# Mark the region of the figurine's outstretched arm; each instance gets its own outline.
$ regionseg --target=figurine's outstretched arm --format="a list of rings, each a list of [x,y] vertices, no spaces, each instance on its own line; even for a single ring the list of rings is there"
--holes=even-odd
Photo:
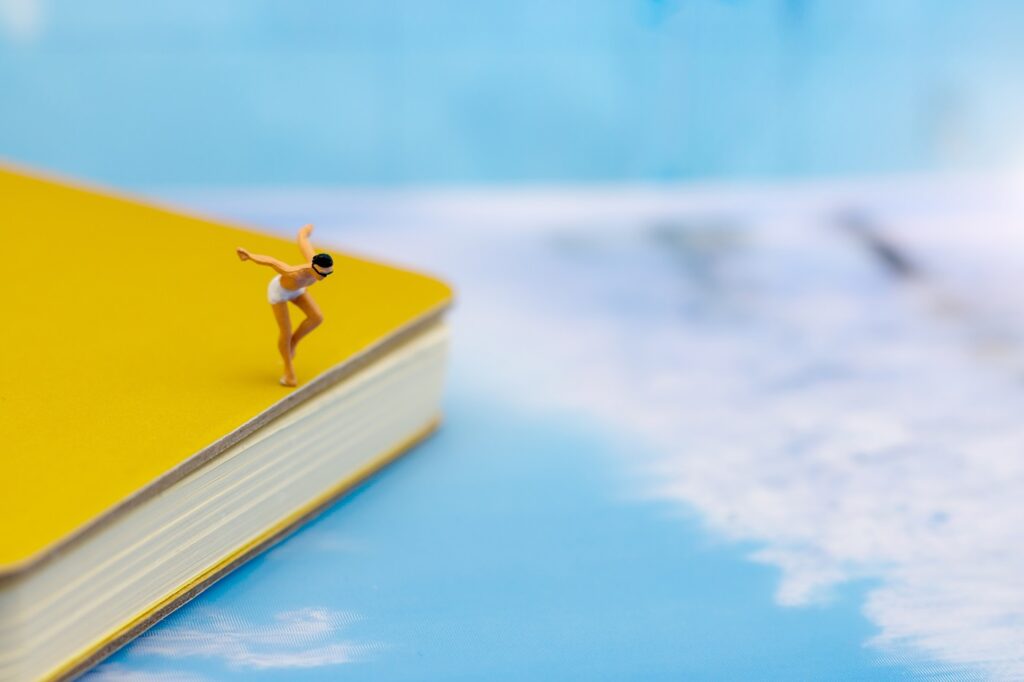
[[[313,230],[313,224],[308,224],[300,228],[298,235],[298,245],[305,261],[310,262],[314,258],[315,253],[309,241],[309,236]]]
[[[258,264],[268,266],[272,268],[280,274],[290,274],[301,268],[297,268],[288,265],[270,256],[256,254],[252,254],[243,248],[238,248],[236,251],[239,257],[243,261],[250,260]]]

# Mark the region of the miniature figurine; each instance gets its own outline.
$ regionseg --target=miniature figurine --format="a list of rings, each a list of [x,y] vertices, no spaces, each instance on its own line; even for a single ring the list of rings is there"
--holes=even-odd
[[[284,363],[284,374],[280,380],[281,385],[295,387],[297,383],[293,362],[296,344],[323,322],[323,316],[319,308],[306,289],[333,273],[333,259],[329,254],[323,253],[314,254],[308,238],[314,227],[306,224],[298,232],[298,246],[307,263],[303,265],[288,265],[270,256],[249,253],[245,248],[237,248],[237,254],[242,261],[250,260],[258,264],[271,267],[278,273],[270,282],[268,288],[268,299],[279,328],[278,348]],[[306,317],[293,333],[287,302],[293,303],[305,313]]]

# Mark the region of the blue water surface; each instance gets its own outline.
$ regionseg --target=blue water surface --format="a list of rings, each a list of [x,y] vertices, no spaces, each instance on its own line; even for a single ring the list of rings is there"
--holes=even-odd
[[[448,401],[447,421],[438,434],[281,545],[231,575],[99,667],[94,678],[137,672],[199,675],[203,679],[305,680],[542,679],[903,679],[910,671],[886,664],[875,650],[863,646],[873,629],[858,613],[859,589],[845,590],[826,606],[787,609],[772,602],[776,571],[744,560],[744,549],[721,545],[703,533],[695,520],[683,522],[662,505],[629,499],[611,443],[571,420],[531,417],[457,386]],[[335,610],[351,614],[344,624],[314,643],[297,634],[261,640],[251,635],[273,624],[276,615],[298,609]],[[360,651],[354,662],[303,666],[287,652],[306,652],[332,642],[347,642]],[[208,647],[209,641],[226,636],[218,618],[231,622],[235,645]],[[175,644],[158,655],[146,648],[168,636]]]

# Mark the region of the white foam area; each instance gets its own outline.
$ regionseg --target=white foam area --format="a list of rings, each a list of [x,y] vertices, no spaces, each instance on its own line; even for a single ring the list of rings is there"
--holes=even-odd
[[[146,500],[83,542],[4,587],[0,631],[5,654],[0,660],[0,681],[36,679],[152,607],[266,533],[267,529],[323,496],[377,458],[386,455],[429,426],[438,417],[447,349],[447,330],[443,326],[431,330],[343,382],[290,411],[164,491]]]

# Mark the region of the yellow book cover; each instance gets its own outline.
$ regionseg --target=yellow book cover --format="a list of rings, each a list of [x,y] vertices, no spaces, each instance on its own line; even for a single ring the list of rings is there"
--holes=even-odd
[[[245,462],[243,450],[276,429],[343,398],[353,405],[377,405],[401,371],[410,385],[421,380],[422,370],[401,370],[428,351],[407,351],[384,370],[381,362],[437,328],[453,294],[445,284],[433,278],[333,251],[334,273],[309,290],[324,313],[325,322],[301,342],[295,359],[299,388],[281,387],[276,324],[265,294],[274,270],[240,262],[234,250],[239,246],[292,263],[303,262],[296,242],[191,216],[104,193],[0,168],[0,214],[6,287],[4,332],[0,338],[0,440],[2,447],[0,487],[0,681],[40,673],[55,677],[80,669],[215,578],[427,432],[437,419],[436,390],[399,425],[389,412],[373,418],[392,429],[391,437],[371,436],[373,455],[351,460],[325,490],[297,492],[294,505],[242,539],[226,541],[215,562],[195,576],[162,578],[164,595],[136,614],[137,603],[108,608],[124,621],[102,632],[46,632],[36,620],[57,616],[25,602],[32,582],[60,569],[82,572],[90,542],[120,542],[129,521],[121,518],[165,502],[169,491],[227,453]],[[39,645],[61,651],[54,641],[70,640],[58,663],[40,657]],[[278,482],[301,453],[296,453],[272,478]],[[355,408],[341,406],[332,426]],[[371,428],[353,421],[351,434]],[[351,448],[365,447],[352,435]],[[266,458],[284,450],[270,447]],[[302,313],[292,310],[295,325]]]

